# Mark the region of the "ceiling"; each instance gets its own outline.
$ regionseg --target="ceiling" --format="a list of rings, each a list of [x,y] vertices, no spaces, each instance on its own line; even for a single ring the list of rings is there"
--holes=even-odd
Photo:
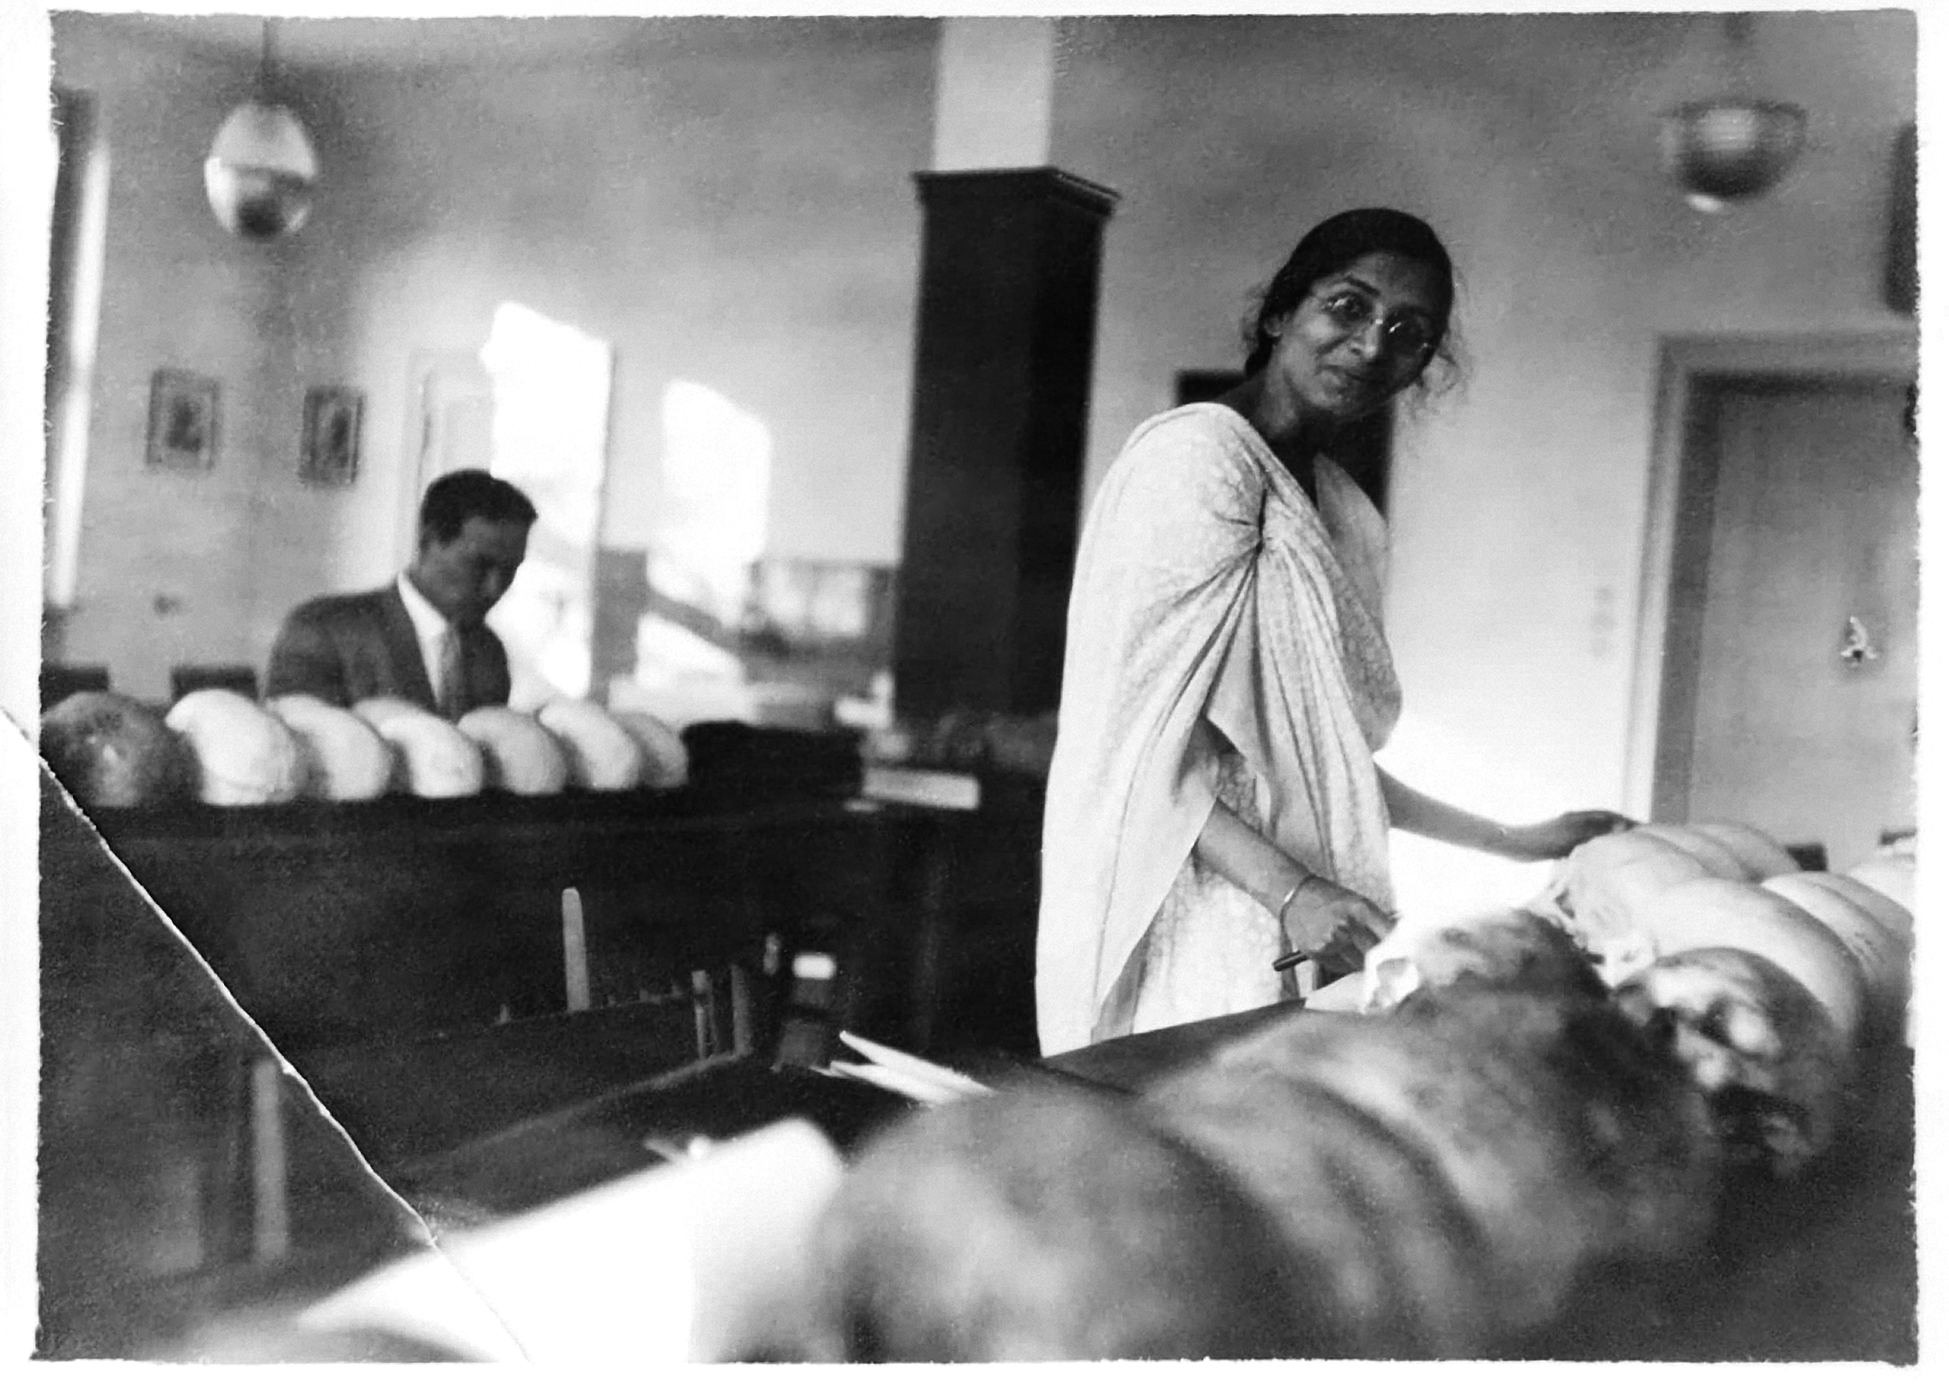
[[[523,65],[578,61],[615,53],[641,40],[656,21],[637,16],[494,15],[463,17],[400,15],[420,7],[409,2],[392,7],[390,17],[268,17],[273,51],[279,66],[327,70],[344,68]],[[56,22],[101,25],[142,36],[144,42],[173,45],[208,58],[255,61],[263,50],[267,18],[257,14],[96,13],[83,18],[69,14]]]
[[[568,65],[651,51],[670,42],[672,24],[696,26],[678,44],[702,42],[695,28],[709,28],[715,36],[794,28],[801,43],[845,42],[843,17],[810,15],[738,16],[726,5],[716,15],[656,16],[657,0],[395,0],[382,16],[318,18],[303,11],[373,5],[375,0],[267,0],[267,8],[286,12],[268,19],[277,65],[310,71]],[[1566,65],[1582,60],[1612,66],[1621,52],[1667,62],[1679,37],[1703,43],[1712,33],[1698,28],[1698,16],[1666,12],[1609,14],[1602,11],[1546,18],[1542,25],[1553,35],[1573,24],[1584,41],[1529,68],[1519,61],[1513,69],[1534,82],[1561,83]],[[60,10],[55,0],[58,25],[99,25],[140,36],[140,41],[226,62],[255,62],[263,50],[267,18],[260,13],[168,14],[145,11],[80,13]],[[1523,28],[1520,16],[1501,16],[1511,24],[1473,24],[1468,13],[1449,17],[1435,12],[1422,21],[1451,24],[1461,63],[1477,61],[1468,44],[1504,44]],[[851,22],[906,24],[934,22],[914,15],[864,15]],[[1341,15],[1318,19],[1321,24],[1351,29],[1365,27],[1364,17]],[[496,3],[509,14],[455,15],[450,12]],[[1283,14],[1215,21],[1219,23],[1280,24]],[[586,14],[586,10],[651,10],[651,14]],[[1371,42],[1386,48],[1389,29],[1375,28]],[[226,3],[222,0],[155,0],[162,4]],[[78,0],[83,4],[133,4],[143,0]],[[579,15],[532,13],[552,8],[585,10]],[[1032,6],[996,5],[1004,13],[1027,12]],[[1293,4],[1294,13],[1334,7]]]

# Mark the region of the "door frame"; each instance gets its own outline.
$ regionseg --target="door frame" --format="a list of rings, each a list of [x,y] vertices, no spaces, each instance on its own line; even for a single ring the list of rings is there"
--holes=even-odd
[[[1911,383],[1917,371],[1917,334],[1913,325],[1883,330],[1820,334],[1678,335],[1661,337],[1625,766],[1625,807],[1639,817],[1683,821],[1691,769],[1690,735],[1697,676],[1696,653],[1705,597],[1701,580],[1710,537],[1716,458],[1710,453],[1705,410],[1717,390],[1732,382],[1808,380]],[[1667,661],[1674,654],[1691,657],[1689,678],[1680,662]]]

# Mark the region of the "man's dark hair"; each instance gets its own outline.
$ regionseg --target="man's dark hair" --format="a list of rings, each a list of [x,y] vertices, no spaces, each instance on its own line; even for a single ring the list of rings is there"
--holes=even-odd
[[[427,488],[419,510],[419,527],[422,535],[429,533],[440,544],[450,543],[459,535],[469,517],[479,517],[490,522],[516,522],[529,526],[536,518],[536,510],[526,495],[516,486],[479,469],[459,470],[440,476]]]

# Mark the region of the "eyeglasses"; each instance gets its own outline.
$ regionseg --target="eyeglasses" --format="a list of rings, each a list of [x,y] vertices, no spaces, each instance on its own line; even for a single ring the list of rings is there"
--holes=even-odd
[[[1318,302],[1321,310],[1344,334],[1364,334],[1369,327],[1379,325],[1382,343],[1390,354],[1404,358],[1418,358],[1430,352],[1436,343],[1439,331],[1427,317],[1418,313],[1408,313],[1386,316],[1364,295],[1356,291],[1343,289],[1326,296]]]

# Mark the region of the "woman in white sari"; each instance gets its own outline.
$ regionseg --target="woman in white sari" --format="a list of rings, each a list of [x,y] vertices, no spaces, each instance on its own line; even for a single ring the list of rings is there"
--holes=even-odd
[[[1549,859],[1629,821],[1611,812],[1578,812],[1526,827],[1507,827],[1415,793],[1373,763],[1399,714],[1400,696],[1381,622],[1386,556],[1385,524],[1358,484],[1321,451],[1334,434],[1417,382],[1444,345],[1454,292],[1450,257],[1425,222],[1388,209],[1340,213],[1306,235],[1268,289],[1256,315],[1244,382],[1214,402],[1182,407],[1141,424],[1105,477],[1085,526],[1073,580],[1058,734],[1046,803],[1037,963],[1038,1028],[1044,1052],[1264,1005],[1298,994],[1293,971],[1272,963],[1302,952],[1330,971],[1352,969],[1392,924],[1386,835],[1391,826],[1520,859]]]

